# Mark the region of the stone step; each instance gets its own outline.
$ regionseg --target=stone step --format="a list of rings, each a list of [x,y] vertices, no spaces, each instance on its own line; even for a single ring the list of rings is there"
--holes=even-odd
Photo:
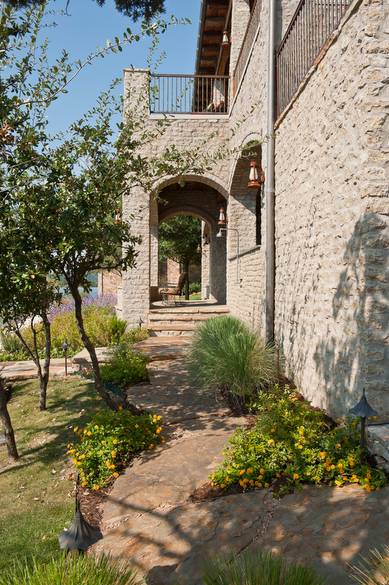
[[[150,309],[149,315],[172,315],[176,316],[181,315],[186,315],[190,316],[197,315],[206,315],[219,316],[223,314],[227,314],[230,312],[228,307],[224,306],[220,306],[210,305],[211,306],[183,307],[177,306],[156,308]]]

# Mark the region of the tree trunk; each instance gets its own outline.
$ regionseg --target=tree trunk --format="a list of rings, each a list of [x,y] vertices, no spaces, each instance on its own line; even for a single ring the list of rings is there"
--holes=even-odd
[[[186,281],[184,287],[185,285],[185,299],[188,300],[189,300],[190,296],[189,287],[189,262],[185,262],[184,269],[186,273]]]
[[[47,406],[46,404],[47,400],[47,388],[49,380],[49,376],[51,356],[51,326],[47,314],[42,315],[42,320],[44,325],[45,337],[45,356],[44,360],[43,371],[40,367],[40,384],[39,403],[39,407],[41,411],[46,410]]]
[[[9,393],[6,389],[4,382],[1,378],[0,381],[0,417],[4,431],[5,438],[8,454],[10,460],[15,461],[19,459],[19,455],[17,449],[14,433],[10,416],[8,410],[7,405],[9,398]]]
[[[82,298],[77,288],[71,287],[69,284],[69,287],[75,303],[75,315],[79,332],[83,343],[89,354],[91,359],[95,382],[95,388],[110,409],[117,410],[117,406],[109,394],[105,389],[101,377],[100,369],[95,349],[90,339],[85,330],[82,312]]]

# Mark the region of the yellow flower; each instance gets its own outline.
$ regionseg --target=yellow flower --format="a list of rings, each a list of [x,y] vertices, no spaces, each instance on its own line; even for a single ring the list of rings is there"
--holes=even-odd
[[[342,472],[343,470],[343,465],[340,461],[337,466],[340,471]]]
[[[79,428],[78,427],[78,426],[75,426],[73,429],[76,434]]]
[[[99,490],[99,486],[100,485],[96,484],[94,486],[93,484],[92,490],[96,491]]]
[[[240,470],[239,473],[239,475],[243,475],[245,472],[245,470]]]
[[[300,426],[299,429],[299,434],[302,435],[304,434],[305,430],[304,426]]]
[[[110,452],[112,453],[111,454],[112,458],[115,458],[117,454],[118,453],[114,450]]]
[[[325,451],[321,451],[319,454],[319,455],[321,459],[325,459],[327,454]]]
[[[353,474],[351,477],[350,481],[354,483],[359,483],[359,479],[357,475]]]
[[[251,467],[247,469],[247,473],[252,474],[254,472],[253,467],[252,469]]]
[[[274,446],[275,444],[275,443],[274,439],[269,439],[267,443],[269,446]]]
[[[293,479],[295,480],[299,479],[299,474],[297,473],[293,473]]]
[[[244,488],[245,487],[245,483],[244,480],[239,480],[239,482],[240,486]]]
[[[118,478],[119,477],[119,473],[118,472],[114,472],[113,475],[114,478]]]
[[[162,430],[162,427],[158,427],[156,430],[156,434],[160,434]]]
[[[118,440],[116,439],[115,438],[112,442],[113,445],[117,445],[118,444]]]
[[[88,436],[92,436],[92,432],[91,431],[87,431],[86,434]]]
[[[257,481],[256,480],[255,485],[257,488],[261,488],[263,487],[261,482]]]
[[[343,486],[344,482],[342,481],[344,480],[338,479],[335,480],[335,485],[340,486],[338,487]]]
[[[79,454],[79,459],[82,460],[86,459],[85,458],[85,454],[81,454],[80,456]]]

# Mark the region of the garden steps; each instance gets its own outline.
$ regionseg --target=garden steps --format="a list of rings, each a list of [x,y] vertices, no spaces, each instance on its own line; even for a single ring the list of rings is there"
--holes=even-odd
[[[225,315],[229,313],[229,309],[225,306],[209,305],[206,304],[202,305],[196,305],[192,307],[187,305],[174,307],[163,307],[151,309],[149,314],[148,327],[151,336],[191,336],[198,325],[208,319]]]

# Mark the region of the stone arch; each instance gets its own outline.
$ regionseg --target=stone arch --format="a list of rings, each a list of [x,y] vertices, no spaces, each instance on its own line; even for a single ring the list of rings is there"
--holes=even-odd
[[[202,175],[190,174],[186,174],[178,176],[169,176],[162,179],[158,181],[154,184],[154,192],[159,193],[164,189],[169,186],[180,182],[180,181],[189,182],[193,182],[202,183],[211,187],[217,191],[227,200],[229,196],[229,192],[228,187],[221,179],[210,173],[206,173]]]

